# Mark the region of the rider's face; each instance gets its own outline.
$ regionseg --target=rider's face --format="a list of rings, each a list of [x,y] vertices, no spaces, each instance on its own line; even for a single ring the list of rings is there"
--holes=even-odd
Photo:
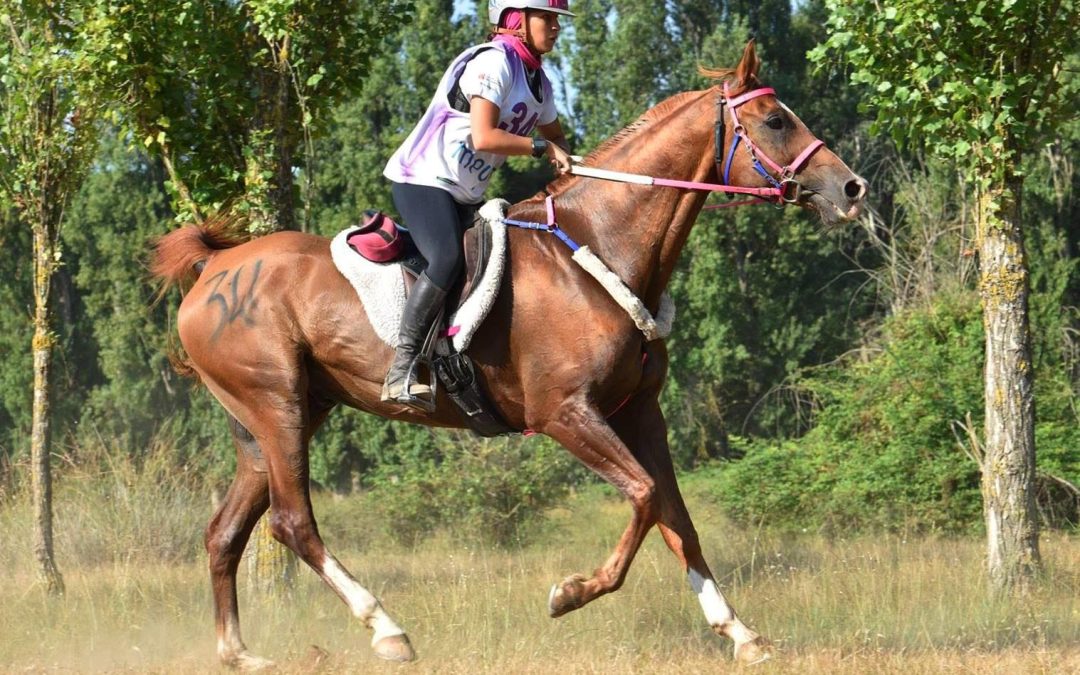
[[[557,14],[545,11],[527,11],[526,16],[526,28],[528,35],[528,42],[538,53],[543,54],[549,53],[553,49],[561,28]]]

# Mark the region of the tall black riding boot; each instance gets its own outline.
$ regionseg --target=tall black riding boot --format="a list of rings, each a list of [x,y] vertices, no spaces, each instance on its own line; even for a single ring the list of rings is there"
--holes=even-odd
[[[383,401],[393,400],[422,409],[430,409],[434,401],[419,397],[430,397],[431,391],[427,384],[417,382],[418,368],[422,355],[422,350],[433,325],[442,309],[447,292],[430,280],[425,273],[421,273],[409,294],[403,313],[395,356],[384,383],[381,397]]]

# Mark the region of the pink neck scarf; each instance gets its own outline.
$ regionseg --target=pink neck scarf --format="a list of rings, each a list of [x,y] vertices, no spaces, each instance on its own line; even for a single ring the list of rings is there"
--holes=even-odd
[[[495,41],[503,42],[511,46],[523,61],[526,67],[531,70],[538,70],[541,66],[540,56],[530,49],[523,39],[514,35],[504,34],[499,34],[494,37]],[[524,29],[524,14],[522,10],[513,9],[505,12],[499,27],[510,30]]]

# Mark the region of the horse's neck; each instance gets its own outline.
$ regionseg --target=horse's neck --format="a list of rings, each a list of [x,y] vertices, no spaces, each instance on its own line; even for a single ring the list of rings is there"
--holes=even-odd
[[[577,206],[577,215],[582,217],[583,233],[591,248],[639,297],[655,310],[661,293],[667,285],[692,226],[705,200],[706,193],[685,191],[663,187],[630,185],[580,177],[566,192],[566,201]],[[688,92],[661,103],[589,157],[589,165],[612,170],[682,180],[705,181],[713,170],[713,99],[709,92]]]

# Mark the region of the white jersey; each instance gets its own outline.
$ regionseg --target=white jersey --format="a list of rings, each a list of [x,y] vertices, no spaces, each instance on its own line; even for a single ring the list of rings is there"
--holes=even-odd
[[[445,73],[426,112],[408,137],[391,157],[384,170],[384,176],[395,182],[438,187],[448,191],[458,202],[470,204],[479,203],[494,171],[505,162],[506,155],[477,151],[472,143],[469,113],[453,109],[449,100],[457,83],[466,100],[479,96],[497,105],[500,111],[498,128],[520,136],[530,136],[536,126],[552,123],[557,117],[550,83],[541,68],[541,96],[538,100],[530,89],[524,64],[513,48],[499,41],[473,46],[457,57]]]

